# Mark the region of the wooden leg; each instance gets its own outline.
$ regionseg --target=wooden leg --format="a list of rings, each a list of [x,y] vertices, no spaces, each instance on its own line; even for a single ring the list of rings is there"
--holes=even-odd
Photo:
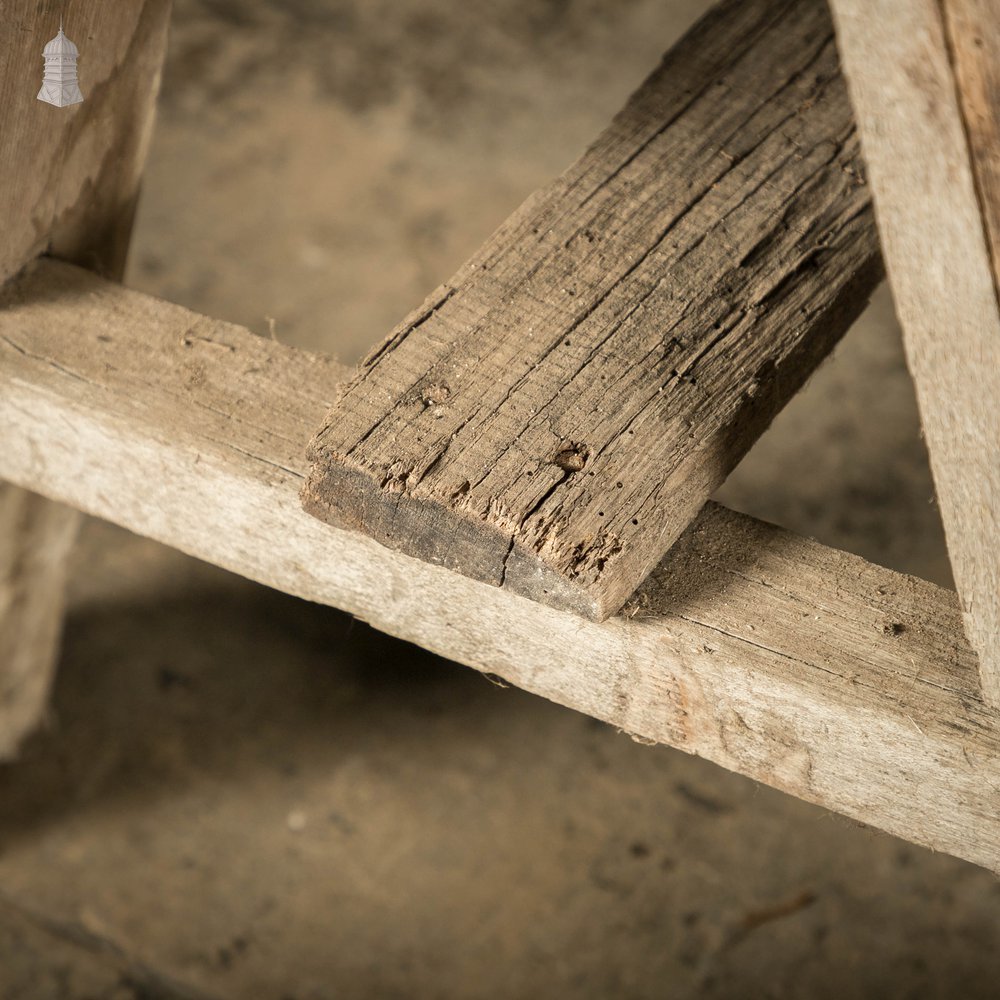
[[[547,604],[601,621],[620,609],[756,439],[856,318],[881,274],[881,260],[851,112],[837,57],[829,13],[824,1],[728,0],[714,9],[680,41],[578,163],[547,188],[531,197],[462,268],[374,350],[328,416],[313,445],[315,464],[303,496],[307,511],[331,523],[359,527],[393,548]]]
[[[62,620],[68,556],[82,516],[77,511],[6,483],[0,483],[0,761],[13,756],[21,740],[32,730],[43,713],[55,665]]]
[[[40,79],[42,46],[58,31],[59,18],[53,7],[30,0],[15,0],[4,8],[6,22],[16,27],[0,70],[0,133],[4,138],[4,182],[0,187],[0,282],[10,278],[35,256],[46,251],[119,280],[122,276],[141,175],[149,143],[169,20],[170,0],[132,0],[128,3],[76,5],[68,13],[65,30],[79,45],[84,103],[59,109],[35,100],[38,86],[29,84],[33,75]],[[66,563],[80,518],[76,512],[0,482],[0,757],[9,757],[43,712],[57,649],[62,613]]]
[[[833,0],[839,45],[869,169],[882,244],[916,390],[967,636],[978,655],[984,699],[1000,707],[1000,282],[1000,178],[997,113],[1000,5],[993,0]]]

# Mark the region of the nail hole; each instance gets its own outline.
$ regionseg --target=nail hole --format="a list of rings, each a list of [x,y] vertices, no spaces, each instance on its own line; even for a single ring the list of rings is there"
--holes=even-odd
[[[586,445],[574,442],[567,442],[556,454],[551,461],[566,472],[577,472],[583,470],[589,455],[589,450]]]

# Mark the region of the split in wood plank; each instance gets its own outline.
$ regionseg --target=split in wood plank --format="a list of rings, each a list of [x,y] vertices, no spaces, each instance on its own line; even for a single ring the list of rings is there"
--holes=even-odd
[[[599,620],[619,610],[716,488],[857,316],[882,272],[876,234],[828,12],[823,0],[732,0],[715,9],[680,42],[578,163],[514,214],[465,266],[367,358],[311,446],[315,464],[303,497],[307,511],[336,524],[359,529],[394,548],[531,598]]]
[[[842,56],[870,174],[878,224],[917,397],[968,637],[978,652],[983,691],[990,702],[1000,706],[1000,305],[1000,5],[994,0],[833,0]]]
[[[3,166],[0,200],[0,284],[44,250],[116,278],[121,277],[152,126],[169,21],[170,0],[124,0],[73,7],[72,31],[84,46],[80,66],[86,97],[84,104],[59,109],[36,100],[43,68],[42,47],[58,30],[58,11],[34,0],[13,0],[4,4],[4,57],[0,64],[0,162]],[[0,482],[0,757],[8,757],[43,714],[57,654],[62,622],[66,567],[80,515]]]
[[[334,363],[108,283],[66,265],[43,261],[0,295],[0,475],[278,589],[350,611],[381,629],[607,722],[643,739],[669,744],[921,844],[1000,870],[1000,715],[981,702],[974,658],[963,636],[955,594],[710,504],[649,578],[623,616],[596,624],[390,550],[358,533],[330,528],[301,511],[305,443],[345,371]]]

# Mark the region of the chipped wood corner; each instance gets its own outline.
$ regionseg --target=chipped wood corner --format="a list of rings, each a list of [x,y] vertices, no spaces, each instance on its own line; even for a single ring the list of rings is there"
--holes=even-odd
[[[439,505],[414,495],[395,482],[376,483],[370,475],[322,451],[314,438],[308,453],[312,466],[300,493],[304,511],[329,524],[367,534],[392,548],[418,555],[422,560],[551,606],[564,608],[591,620],[602,621],[621,607],[603,605],[576,576],[567,578],[552,570],[539,554],[519,543],[515,529],[504,530],[501,516],[487,522],[458,504],[444,524]]]

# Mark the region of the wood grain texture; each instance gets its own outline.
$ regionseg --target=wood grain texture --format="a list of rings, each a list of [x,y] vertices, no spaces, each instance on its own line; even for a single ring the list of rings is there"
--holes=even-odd
[[[44,251],[112,277],[122,273],[144,163],[150,139],[169,19],[170,0],[117,0],[113,3],[70,2],[63,7],[31,0],[0,0],[0,19],[4,25],[4,51],[0,71],[0,161],[3,165],[0,204],[3,238],[0,242],[0,283]],[[84,103],[59,109],[36,100],[43,73],[42,47],[57,33],[61,11],[66,15],[66,32],[80,49],[79,74]]]
[[[998,238],[1000,147],[997,140],[997,54],[1000,49],[1000,4],[977,0],[834,0],[839,42],[870,173],[878,225],[917,395],[967,634],[978,654],[984,691],[992,704],[1000,704],[1000,317],[996,247]]]
[[[0,20],[3,24],[3,56],[0,62],[0,284],[45,250],[113,277],[121,277],[151,129],[168,24],[169,0],[118,0],[114,3],[69,3],[60,8],[30,0],[0,0]],[[62,622],[66,565],[80,518],[78,512],[0,482],[0,758],[12,756],[19,743],[42,716],[55,665]],[[85,103],[57,109],[36,99],[43,71],[42,48],[58,30],[60,11],[81,53],[79,68]]]
[[[0,303],[0,475],[281,590],[348,610],[384,630],[605,721],[643,740],[667,743],[916,842],[1000,870],[1000,715],[981,701],[974,657],[964,638],[955,594],[710,504],[659,565],[621,616],[596,624],[385,548],[364,535],[323,525],[302,510],[297,497],[306,472],[304,448],[338,381],[349,374],[338,365],[110,284],[66,265],[44,261],[5,292]]]
[[[361,529],[389,546],[525,596],[600,620],[619,609],[761,432],[853,321],[881,273],[877,241],[828,13],[822,0],[757,0],[720,5],[681,41],[576,165],[524,204],[450,281],[437,290],[367,358],[311,446],[314,467],[302,499],[307,510],[326,521]]]

